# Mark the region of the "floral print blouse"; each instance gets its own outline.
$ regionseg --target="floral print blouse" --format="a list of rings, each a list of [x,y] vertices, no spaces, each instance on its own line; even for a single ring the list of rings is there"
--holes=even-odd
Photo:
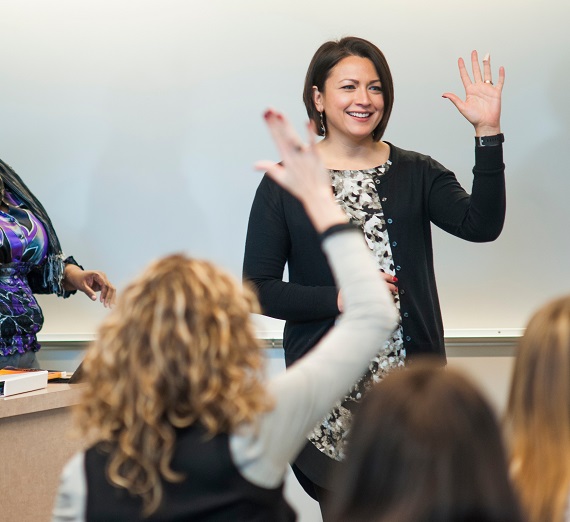
[[[0,208],[0,356],[5,356],[39,350],[40,346],[37,341],[36,335],[43,325],[43,315],[28,283],[27,275],[33,267],[42,264],[46,258],[48,247],[47,235],[43,225],[30,211],[24,208],[14,195],[6,191],[4,198],[5,209]]]
[[[374,257],[379,270],[390,275],[396,275],[381,201],[375,188],[375,181],[387,172],[391,164],[389,160],[384,164],[376,168],[361,170],[329,170],[336,199],[349,218],[363,230],[366,242]],[[336,460],[343,460],[345,456],[346,440],[352,420],[354,406],[362,397],[365,391],[381,379],[390,371],[404,366],[406,356],[403,341],[403,331],[401,323],[380,348],[377,355],[370,361],[368,370],[350,390],[343,400],[336,405],[319,426],[314,429],[309,438],[316,448],[328,456]],[[399,310],[399,298],[397,293],[394,297],[396,306]]]

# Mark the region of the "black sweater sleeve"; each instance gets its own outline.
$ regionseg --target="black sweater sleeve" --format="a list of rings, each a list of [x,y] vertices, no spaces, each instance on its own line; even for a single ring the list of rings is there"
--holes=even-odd
[[[275,318],[298,322],[319,320],[336,316],[339,312],[337,306],[337,291],[331,276],[329,284],[317,285],[307,285],[302,282],[304,272],[308,272],[324,259],[317,236],[308,219],[300,202],[285,191],[265,175],[258,188],[251,209],[247,232],[243,270],[243,277],[252,283],[257,292],[263,313]],[[305,266],[307,270],[303,271],[303,266],[297,266],[292,275],[291,257],[292,251],[303,250],[297,263]],[[289,262],[290,282],[283,281],[284,267]]]
[[[467,194],[451,172],[438,165],[441,169],[432,181],[428,200],[430,218],[432,222],[444,230],[460,238],[475,242],[485,242],[495,240],[501,233],[505,217],[506,205],[504,167],[502,151],[502,145],[493,147],[476,147],[476,163],[473,171],[474,177],[471,195]]]

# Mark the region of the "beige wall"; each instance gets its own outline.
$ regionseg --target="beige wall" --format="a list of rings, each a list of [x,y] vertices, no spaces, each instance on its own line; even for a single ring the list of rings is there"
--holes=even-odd
[[[516,342],[515,338],[507,341],[480,340],[464,341],[459,342],[455,341],[446,343],[449,367],[458,369],[470,376],[475,383],[479,385],[496,409],[498,414],[502,414],[507,403],[509,386],[513,367]]]

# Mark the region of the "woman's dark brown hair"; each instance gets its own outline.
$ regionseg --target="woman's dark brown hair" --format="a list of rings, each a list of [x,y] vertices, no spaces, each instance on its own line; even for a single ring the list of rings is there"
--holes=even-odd
[[[509,479],[506,458],[499,425],[491,408],[475,387],[460,374],[430,365],[421,364],[390,375],[367,395],[356,418],[352,431],[346,467],[338,478],[331,509],[334,521],[417,522],[517,522],[523,519]]]
[[[336,41],[329,41],[320,46],[313,57],[307,70],[303,93],[303,100],[309,117],[315,124],[319,135],[323,135],[321,128],[320,114],[315,107],[313,99],[313,85],[324,94],[325,83],[332,69],[343,59],[350,56],[357,56],[369,59],[373,64],[379,76],[384,98],[384,110],[382,118],[373,132],[373,140],[378,141],[382,138],[388,123],[392,109],[394,97],[393,81],[387,61],[380,49],[370,42],[361,38],[349,36]],[[326,114],[324,122],[326,127]]]

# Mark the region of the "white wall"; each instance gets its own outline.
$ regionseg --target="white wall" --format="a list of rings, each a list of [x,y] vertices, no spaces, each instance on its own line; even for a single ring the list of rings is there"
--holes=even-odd
[[[323,41],[352,33],[375,41],[386,53],[395,78],[396,100],[386,139],[402,147],[428,153],[456,172],[466,187],[470,185],[473,152],[472,129],[440,95],[445,91],[462,91],[456,67],[457,56],[468,57],[472,48],[492,53],[493,69],[507,67],[503,120],[508,184],[508,213],[504,234],[490,245],[472,245],[435,231],[435,255],[446,330],[451,331],[521,329],[531,310],[550,297],[567,291],[570,244],[566,239],[570,177],[566,172],[566,149],[570,139],[570,105],[567,94],[570,77],[569,3],[558,0],[458,2],[450,0],[382,2],[367,0],[316,2],[293,0],[286,2],[212,0],[205,2],[177,0],[0,0],[0,65],[0,156],[20,172],[49,209],[67,252],[75,254],[86,266],[101,268],[121,286],[152,258],[178,249],[213,259],[239,276],[248,212],[259,177],[250,167],[256,159],[278,157],[262,124],[261,113],[270,104],[288,112],[300,129],[306,115],[300,100],[303,78],[310,56]],[[50,297],[41,300],[46,313],[45,335],[70,334],[80,339],[91,333],[105,312],[81,296],[66,302]],[[280,324],[260,321],[261,333],[280,329]]]

